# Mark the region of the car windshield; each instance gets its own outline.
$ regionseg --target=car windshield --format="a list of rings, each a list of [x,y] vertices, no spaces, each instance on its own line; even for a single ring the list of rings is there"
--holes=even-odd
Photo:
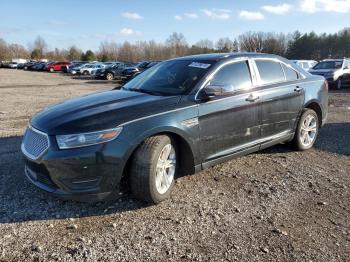
[[[203,77],[206,74],[213,63],[212,61],[196,62],[189,60],[174,60],[160,63],[152,67],[134,78],[124,85],[122,89],[149,93],[159,95],[177,95],[186,94],[191,91],[194,87]]]
[[[322,69],[338,69],[342,67],[343,61],[322,61],[315,65],[313,69],[319,70]]]

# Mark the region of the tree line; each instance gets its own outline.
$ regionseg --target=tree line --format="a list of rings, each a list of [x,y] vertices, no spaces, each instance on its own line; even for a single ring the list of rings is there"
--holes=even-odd
[[[139,41],[132,43],[126,41],[122,43],[118,43],[113,41],[104,41],[100,43],[99,49],[94,52],[91,50],[83,51],[74,45],[66,49],[55,48],[54,50],[49,50],[46,41],[39,35],[33,43],[29,44],[27,48],[22,45],[14,43],[9,44],[5,40],[0,38],[0,61],[7,60],[14,58],[22,58],[38,60],[44,58],[57,61],[69,60],[70,61],[75,60],[92,61],[96,60],[103,61],[130,61],[134,62],[144,60],[162,60],[180,56],[205,53],[224,52],[235,52],[240,51],[270,53],[280,55],[292,59],[296,59],[319,60],[327,58],[337,58],[350,57],[350,28],[346,28],[338,32],[331,34],[301,33],[297,31],[289,34],[269,32],[247,32],[240,35],[236,39],[224,38],[220,38],[215,42],[209,39],[202,39],[190,46],[182,33],[173,32],[163,43],[158,43],[154,41]]]

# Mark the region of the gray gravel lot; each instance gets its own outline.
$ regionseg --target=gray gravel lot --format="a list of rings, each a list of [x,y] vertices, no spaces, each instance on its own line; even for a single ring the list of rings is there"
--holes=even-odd
[[[171,199],[156,206],[146,206],[127,195],[114,202],[88,204],[59,200],[34,187],[24,177],[20,147],[21,137],[29,119],[35,112],[48,105],[75,96],[113,88],[117,83],[70,78],[64,75],[0,69],[0,261],[46,261],[50,260],[67,261],[87,260],[142,261],[343,261],[349,261],[350,251],[350,88],[330,94],[330,112],[328,122],[321,131],[319,139],[314,149],[306,152],[295,152],[285,145],[279,145],[267,150],[236,159],[191,176],[179,178]]]

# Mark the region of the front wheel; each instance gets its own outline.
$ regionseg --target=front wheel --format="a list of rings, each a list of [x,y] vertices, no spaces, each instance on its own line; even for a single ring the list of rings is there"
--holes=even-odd
[[[319,129],[319,121],[318,116],[314,110],[310,109],[304,109],[299,122],[292,142],[296,149],[301,151],[306,150],[312,148],[315,142],[318,135]]]
[[[111,73],[107,73],[106,77],[107,78],[105,79],[110,81],[114,79],[114,75]]]
[[[51,73],[54,72],[54,68],[50,68],[50,70],[49,70]]]
[[[136,151],[134,155],[133,162],[130,169],[130,175],[131,191],[136,198],[142,201],[157,204],[170,197],[174,184],[174,180],[177,170],[177,154],[176,145],[169,136],[163,135],[155,136],[146,139]]]

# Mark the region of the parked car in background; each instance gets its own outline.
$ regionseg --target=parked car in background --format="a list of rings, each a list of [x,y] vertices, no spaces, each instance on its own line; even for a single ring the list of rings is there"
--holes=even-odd
[[[320,75],[324,77],[325,77],[329,84],[330,85],[338,89],[342,88],[344,84],[350,84],[350,59],[327,59],[322,61],[317,64],[311,69],[308,71],[312,74],[315,75]]]
[[[15,69],[17,68],[18,64],[17,62],[11,62],[8,64],[8,68]]]
[[[154,61],[144,61],[139,63],[135,66],[126,68],[121,72],[121,76],[122,80],[126,80],[126,81],[130,79],[144,71],[156,64]]]
[[[30,61],[23,64],[23,69],[26,70],[30,70],[30,69],[35,63],[35,61]]]
[[[50,64],[47,68],[47,70],[51,72],[60,71],[62,71],[62,68],[70,65],[70,62],[56,62],[52,64]]]
[[[108,66],[102,69],[97,69],[95,72],[94,77],[97,79],[101,79],[110,80],[119,79],[121,75],[121,73],[124,69],[136,65],[132,63],[128,63],[120,62],[113,65],[109,66]]]
[[[84,65],[90,63],[87,61],[72,61],[70,65],[69,65],[67,69],[67,73],[74,74],[76,74],[79,70],[80,72],[80,68]]]
[[[24,67],[24,63],[20,63],[17,65],[17,69],[23,69]]]
[[[43,70],[46,64],[46,62],[37,62],[31,66],[30,69],[30,70],[37,71]]]
[[[302,68],[306,71],[308,71],[314,66],[317,64],[317,61],[313,60],[290,60]]]
[[[81,67],[79,73],[83,75],[90,75],[93,70],[101,69],[107,67],[104,64],[100,63],[88,63],[90,64],[86,64]]]
[[[206,54],[179,58],[159,63],[126,83],[121,90],[113,90],[87,95],[48,107],[32,118],[24,135],[21,147],[25,159],[25,174],[30,181],[40,188],[61,197],[83,201],[99,201],[118,194],[123,188],[124,183],[128,183],[134,196],[142,201],[158,203],[170,197],[177,176],[193,173],[241,155],[248,154],[281,143],[289,142],[298,150],[306,150],[312,148],[317,138],[321,126],[325,123],[328,109],[328,85],[323,77],[311,75],[284,58],[275,55],[246,53],[234,53],[230,54]]]

